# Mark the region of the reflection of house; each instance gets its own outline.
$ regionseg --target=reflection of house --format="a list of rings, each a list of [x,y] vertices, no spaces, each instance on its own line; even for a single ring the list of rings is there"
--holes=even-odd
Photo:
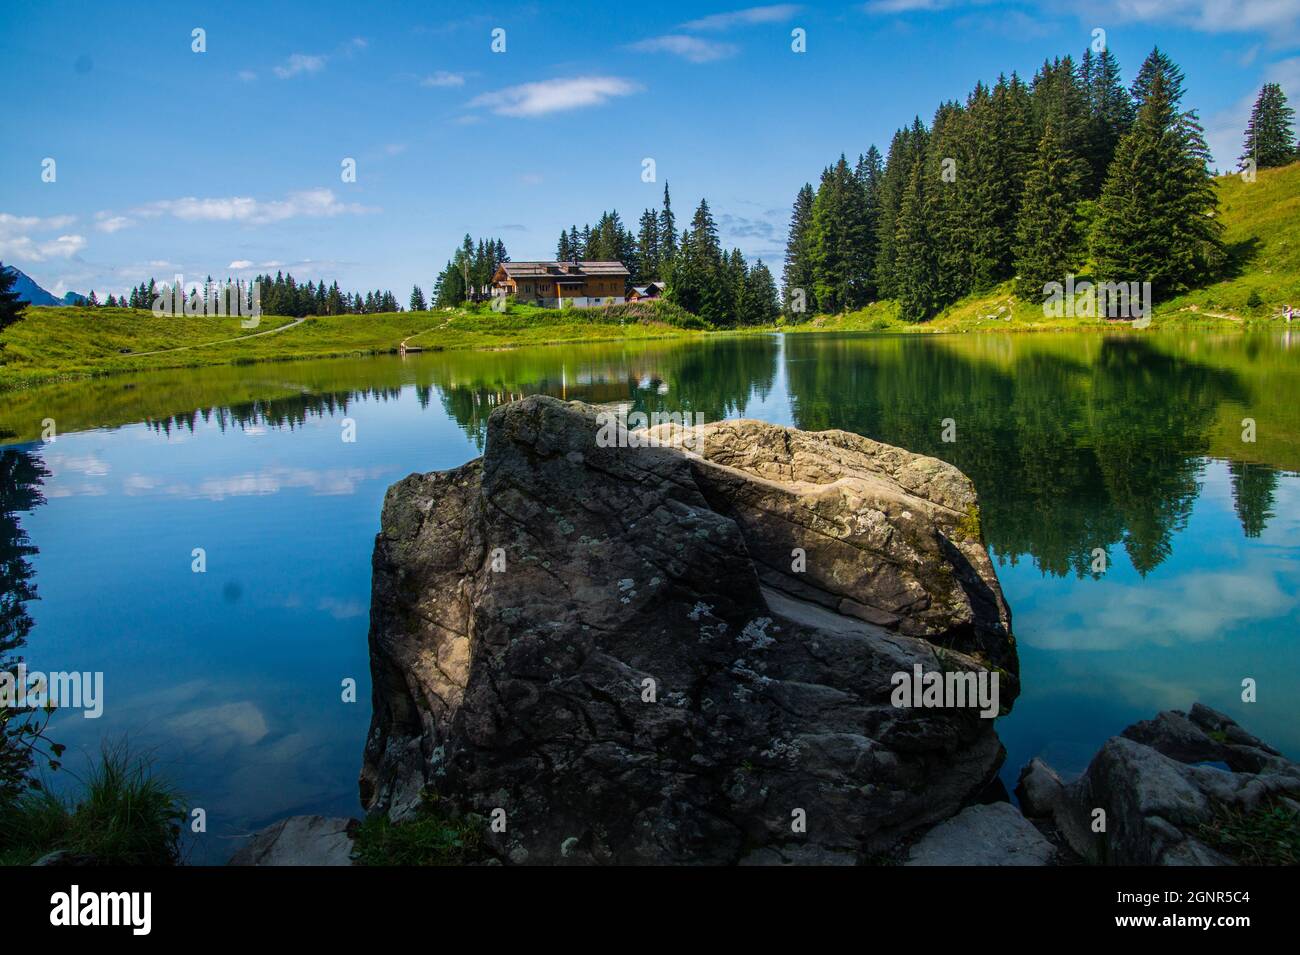
[[[493,295],[498,296],[512,296],[516,301],[555,308],[600,306],[622,304],[626,300],[624,294],[629,271],[620,261],[580,261],[568,262],[542,261],[538,262],[504,262],[498,268],[493,278]]]
[[[663,294],[665,290],[665,283],[661,281],[652,281],[644,286],[633,286],[627,296],[627,301],[632,302],[660,298]]]

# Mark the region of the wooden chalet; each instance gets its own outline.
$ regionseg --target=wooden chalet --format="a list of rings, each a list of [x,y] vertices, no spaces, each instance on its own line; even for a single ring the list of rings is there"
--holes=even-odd
[[[574,307],[595,307],[624,303],[629,271],[620,261],[535,261],[531,262],[506,262],[501,264],[494,275],[492,292],[494,296],[509,296],[520,302],[555,308]]]

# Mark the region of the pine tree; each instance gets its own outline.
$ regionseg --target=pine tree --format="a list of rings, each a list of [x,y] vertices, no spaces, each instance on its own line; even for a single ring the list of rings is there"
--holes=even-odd
[[[22,319],[27,304],[19,299],[19,294],[13,291],[13,287],[17,280],[17,272],[0,262],[0,332]]]
[[[638,239],[639,253],[637,265],[638,281],[648,281],[660,278],[660,258],[659,217],[653,209],[646,209],[642,214],[639,225],[640,229]]]
[[[858,307],[865,299],[865,290],[869,281],[870,262],[866,258],[869,242],[862,189],[842,154],[836,165],[825,170],[813,203],[809,243],[813,269],[814,296],[820,311],[837,312]]]
[[[899,205],[895,239],[895,279],[900,318],[910,322],[921,321],[931,316],[937,305],[936,289],[937,281],[936,262],[932,240],[927,227],[927,203],[923,164],[917,163],[913,167]]]
[[[1082,76],[1088,103],[1089,119],[1085,155],[1091,169],[1083,192],[1087,198],[1093,198],[1099,194],[1118,143],[1131,127],[1135,116],[1135,107],[1129,91],[1123,86],[1118,61],[1107,48],[1094,59],[1090,49],[1085,49]]]
[[[1299,158],[1293,130],[1294,110],[1287,105],[1286,98],[1280,85],[1276,83],[1268,83],[1262,87],[1253,108],[1245,133],[1243,152],[1239,159],[1239,168],[1246,168],[1247,163],[1253,160],[1257,169],[1270,168],[1287,164]]]
[[[770,325],[776,322],[780,314],[780,307],[775,280],[767,266],[759,258],[746,276],[743,300],[744,313],[738,317],[742,323],[754,325]]]
[[[1050,121],[1040,141],[1036,159],[1028,174],[1018,219],[1015,267],[1017,274],[1016,293],[1028,301],[1042,301],[1046,282],[1065,282],[1065,273],[1075,267],[1083,252],[1083,243],[1075,213],[1075,200],[1081,190],[1080,166],[1063,147]]]
[[[1221,226],[1217,219],[1217,195],[1203,162],[1187,136],[1173,99],[1169,96],[1166,71],[1156,70],[1142,89],[1142,102],[1133,129],[1120,141],[1099,200],[1090,238],[1090,249],[1100,281],[1151,281],[1155,296],[1166,297],[1206,277],[1222,260]]]
[[[664,190],[662,210],[659,216],[659,235],[660,257],[661,263],[671,263],[678,251],[678,242],[675,224],[675,218],[672,210],[668,184],[666,180]]]
[[[883,176],[883,161],[880,153],[873,143],[864,157],[860,157],[855,173],[862,191],[862,215],[867,227],[861,257],[867,265],[867,272],[863,287],[863,300],[868,303],[879,297],[875,276],[875,262],[877,251],[877,230],[879,215],[881,181]]]
[[[791,302],[796,288],[803,291],[805,307],[808,312],[816,311],[810,231],[811,227],[814,193],[810,184],[805,184],[798,192],[793,208],[786,246],[783,284],[786,301]]]
[[[414,285],[412,290],[409,303],[409,307],[411,311],[427,311],[427,305],[423,291],[418,285]]]

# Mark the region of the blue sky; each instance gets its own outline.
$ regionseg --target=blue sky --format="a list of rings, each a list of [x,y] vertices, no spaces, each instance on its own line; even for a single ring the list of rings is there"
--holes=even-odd
[[[1233,165],[1251,102],[1263,81],[1279,80],[1295,106],[1300,99],[1300,3],[1295,0],[877,0],[867,3],[766,5],[562,3],[487,7],[430,3],[71,3],[6,0],[0,14],[0,86],[6,93],[5,137],[0,145],[0,259],[22,269],[51,291],[119,292],[147,277],[244,275],[279,268],[353,288],[392,288],[403,302],[414,282],[426,289],[464,233],[501,236],[514,259],[551,258],[559,230],[616,207],[631,226],[669,181],[680,222],[705,195],[718,218],[723,241],[779,267],[790,203],[796,190],[844,151],[853,157],[874,142],[884,151],[894,128],[1006,70],[1030,76],[1046,56],[1080,54],[1100,26],[1128,81],[1154,43],[1166,50],[1186,71],[1186,105],[1200,110],[1219,166]],[[206,53],[191,51],[193,29],[206,30]],[[793,29],[806,30],[806,53],[791,51]],[[356,159],[356,182],[341,181],[341,162]],[[655,159],[656,182],[642,181],[645,158]],[[42,182],[44,159],[55,159],[55,182]],[[505,53],[490,49],[495,29],[505,30]]]

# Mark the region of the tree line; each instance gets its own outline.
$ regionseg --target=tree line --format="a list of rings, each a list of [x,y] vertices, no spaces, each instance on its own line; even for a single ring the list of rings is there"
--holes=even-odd
[[[833,313],[860,308],[879,299],[896,299],[902,319],[920,322],[967,294],[985,292],[1014,277],[1017,295],[1042,301],[1047,282],[1059,282],[1090,263],[1099,281],[1149,281],[1157,298],[1204,282],[1224,259],[1216,196],[1207,166],[1209,151],[1195,110],[1182,109],[1183,73],[1158,47],[1144,61],[1131,87],[1125,89],[1114,54],[1089,48],[1077,65],[1070,56],[1046,61],[1028,84],[1013,72],[990,87],[980,82],[965,100],[941,103],[928,127],[918,118],[896,132],[884,159],[874,145],[851,166],[845,156],[824,170],[817,188],[805,183],[796,196],[790,223],[783,276],[787,311]],[[1270,91],[1264,118],[1251,120],[1269,162],[1295,158],[1280,89]]]

